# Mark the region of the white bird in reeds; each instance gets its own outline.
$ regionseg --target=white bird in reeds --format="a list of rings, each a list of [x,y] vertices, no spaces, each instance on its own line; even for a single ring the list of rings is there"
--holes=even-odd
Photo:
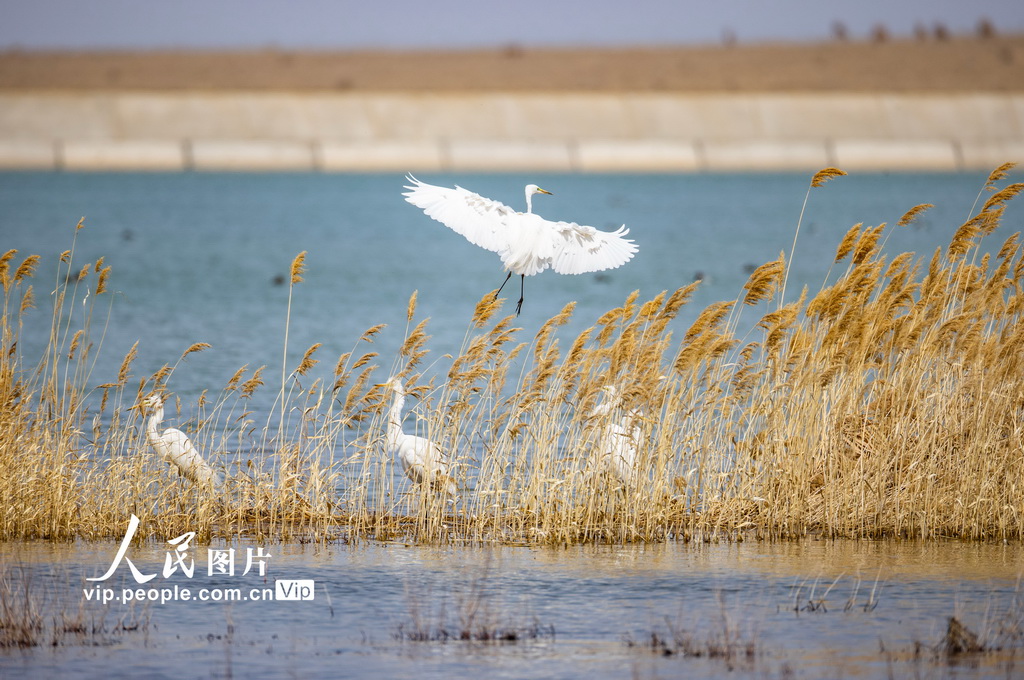
[[[495,298],[514,273],[521,276],[521,293],[515,310],[519,315],[523,301],[525,276],[537,274],[549,268],[560,274],[579,274],[616,268],[630,260],[637,251],[637,247],[631,239],[624,238],[629,231],[624,225],[614,232],[606,232],[572,222],[550,221],[532,213],[532,195],[551,193],[533,184],[525,186],[526,212],[520,213],[499,202],[484,197],[460,187],[450,188],[425,184],[409,174],[406,179],[411,183],[404,195],[408,202],[424,210],[428,216],[444,224],[465,237],[472,243],[498,254],[508,273]]]
[[[592,410],[587,417],[606,419],[599,435],[595,455],[598,470],[604,469],[625,486],[631,483],[636,476],[637,446],[641,433],[638,422],[640,418],[639,412],[632,410],[618,420],[612,419],[612,412],[621,404],[621,397],[614,386],[609,385],[602,387],[603,401]]]
[[[406,392],[401,380],[397,376],[378,386],[390,389],[394,394],[394,399],[388,415],[387,444],[389,452],[397,457],[404,473],[410,479],[417,484],[426,484],[435,489],[455,496],[457,488],[450,474],[450,467],[446,456],[437,444],[429,439],[405,433],[402,428],[402,414],[405,402]]]
[[[195,448],[185,434],[177,429],[169,428],[160,433],[159,428],[164,416],[164,398],[154,394],[144,399],[143,404],[150,412],[146,428],[147,440],[162,460],[175,467],[180,474],[195,484],[209,490],[215,490],[220,486],[221,480],[219,476]]]

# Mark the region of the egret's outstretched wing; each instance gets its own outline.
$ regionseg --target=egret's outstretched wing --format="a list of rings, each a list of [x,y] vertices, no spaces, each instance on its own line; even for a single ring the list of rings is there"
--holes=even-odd
[[[618,267],[630,260],[637,251],[637,247],[633,240],[623,237],[630,232],[624,225],[613,232],[604,232],[588,226],[564,222],[556,222],[552,225],[556,228],[555,249],[551,265],[555,272],[562,274],[578,274],[599,271]]]
[[[470,242],[493,252],[501,252],[507,245],[507,220],[517,215],[515,211],[502,203],[484,197],[457,186],[453,189],[423,183],[411,175],[406,176],[411,185],[404,187],[409,190],[403,194],[408,202],[422,209],[430,217],[442,223],[467,238]]]

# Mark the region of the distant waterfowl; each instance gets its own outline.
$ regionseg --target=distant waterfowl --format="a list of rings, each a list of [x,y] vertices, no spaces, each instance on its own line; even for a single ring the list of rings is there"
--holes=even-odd
[[[579,274],[616,268],[630,260],[637,251],[637,247],[631,239],[624,238],[629,231],[624,225],[614,232],[604,232],[591,227],[569,222],[550,221],[532,213],[532,195],[551,193],[532,183],[525,187],[526,213],[520,213],[499,202],[484,197],[460,187],[450,188],[426,184],[409,175],[407,179],[411,184],[403,194],[408,202],[422,209],[430,217],[444,224],[465,237],[472,243],[498,254],[508,272],[498,294],[514,273],[521,276],[521,293],[515,310],[519,315],[523,302],[525,277],[539,273],[549,268],[560,274]]]

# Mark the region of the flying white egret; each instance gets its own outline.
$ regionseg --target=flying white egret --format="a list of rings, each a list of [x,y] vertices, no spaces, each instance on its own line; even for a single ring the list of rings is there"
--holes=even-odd
[[[143,403],[150,412],[146,429],[148,442],[164,461],[175,466],[180,474],[199,486],[212,490],[220,486],[220,478],[194,447],[186,435],[178,429],[169,428],[160,433],[158,429],[164,417],[164,398],[154,394],[146,398]]]
[[[603,418],[607,419],[601,431],[595,453],[599,468],[603,468],[624,484],[629,484],[634,478],[636,473],[637,443],[642,433],[637,422],[641,416],[634,409],[617,421],[611,418],[612,411],[620,405],[621,397],[614,386],[609,385],[602,388],[604,400],[590,412],[589,418]]]
[[[484,197],[457,186],[453,189],[424,183],[407,174],[410,185],[404,195],[407,201],[423,210],[430,217],[446,225],[476,245],[497,253],[508,272],[499,292],[514,273],[521,276],[521,294],[516,309],[518,315],[522,307],[525,276],[537,274],[549,268],[560,274],[581,274],[619,267],[631,259],[638,249],[631,239],[624,238],[629,231],[624,225],[614,232],[607,232],[570,222],[550,221],[532,213],[532,195],[551,193],[533,184],[525,186],[526,212],[520,213],[499,202]]]
[[[427,484],[453,495],[457,493],[457,488],[449,473],[449,464],[446,457],[437,444],[427,438],[406,434],[402,429],[402,414],[406,393],[401,380],[396,376],[380,386],[393,390],[394,400],[388,416],[387,446],[390,452],[397,456],[404,472],[411,480],[418,484]]]

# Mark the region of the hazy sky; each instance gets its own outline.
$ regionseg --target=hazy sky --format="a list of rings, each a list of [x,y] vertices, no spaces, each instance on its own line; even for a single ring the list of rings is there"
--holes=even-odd
[[[931,29],[939,22],[955,34],[973,32],[982,18],[990,20],[1000,33],[1024,32],[1024,0],[715,0],[693,1],[650,0],[519,0],[514,2],[471,0],[0,0],[0,48],[169,48],[173,47],[240,48],[431,48],[558,45],[633,45],[718,43],[728,33],[741,42],[829,39],[835,21],[845,25],[852,39],[866,37],[874,25],[883,24],[891,35],[910,35],[917,23]]]

